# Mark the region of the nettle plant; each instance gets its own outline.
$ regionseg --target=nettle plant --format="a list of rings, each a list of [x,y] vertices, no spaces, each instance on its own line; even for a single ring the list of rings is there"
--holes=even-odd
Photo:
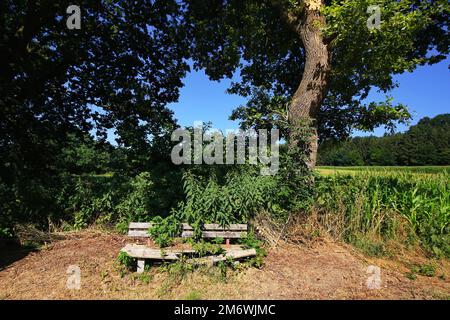
[[[236,174],[231,172],[226,175],[223,183],[220,183],[217,178],[213,176],[206,179],[187,172],[183,178],[186,197],[186,201],[180,203],[178,207],[174,212],[177,217],[195,225],[201,221],[203,223],[217,223],[224,226],[234,223],[246,223],[250,217],[262,209],[268,209],[271,200],[271,196],[276,186],[276,180],[268,176],[254,176],[242,174]]]
[[[149,228],[148,232],[150,236],[158,246],[162,247],[166,247],[172,244],[174,237],[180,233],[180,229],[181,223],[172,215],[165,218],[158,216],[152,219],[153,225]]]

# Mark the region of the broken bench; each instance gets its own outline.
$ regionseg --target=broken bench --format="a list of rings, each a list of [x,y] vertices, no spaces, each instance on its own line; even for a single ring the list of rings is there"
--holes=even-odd
[[[207,257],[203,259],[213,264],[230,259],[237,260],[256,255],[256,249],[243,249],[239,246],[231,246],[228,239],[234,239],[246,237],[248,228],[247,224],[231,224],[226,227],[222,227],[218,224],[204,224],[202,230],[202,238],[222,238],[226,239],[227,246],[224,254]],[[142,245],[134,244],[127,244],[121,251],[126,252],[129,256],[137,259],[137,272],[141,274],[144,270],[145,260],[147,259],[159,261],[172,261],[179,260],[182,255],[191,255],[195,254],[195,250],[185,250],[165,249],[163,250]],[[127,236],[138,238],[149,238],[148,230],[152,225],[152,223],[144,222],[130,222]],[[187,223],[183,223],[182,228],[181,237],[188,238],[194,236],[194,228]]]

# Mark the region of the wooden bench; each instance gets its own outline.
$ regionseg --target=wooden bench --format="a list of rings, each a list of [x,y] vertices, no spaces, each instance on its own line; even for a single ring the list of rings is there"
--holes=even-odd
[[[161,261],[175,261],[180,259],[184,255],[190,255],[195,254],[195,250],[170,250],[172,249],[165,250],[150,248],[144,245],[132,244],[128,244],[120,250],[126,253],[131,257],[136,258],[137,262],[137,273],[142,273],[145,269],[145,260],[147,259]],[[200,264],[209,263],[211,266],[221,261],[225,261],[230,258],[235,260],[255,256],[257,251],[254,249],[242,249],[239,245],[239,248],[235,246],[226,249],[224,254],[194,259],[190,259],[191,262]]]
[[[227,258],[238,259],[257,255],[255,249],[242,250],[241,248],[231,247],[229,243],[229,239],[235,239],[247,236],[248,227],[247,224],[231,224],[226,227],[222,227],[218,224],[204,224],[202,231],[202,238],[222,238],[226,240],[227,248],[225,254],[207,258],[213,264],[219,261],[225,261]],[[140,273],[144,272],[145,259],[149,259],[161,261],[171,261],[178,260],[182,254],[194,254],[195,250],[165,250],[150,248],[144,245],[129,244],[120,250],[125,252],[130,256],[137,259],[137,272]],[[148,229],[154,224],[146,222],[130,222],[127,236],[139,238],[149,238]],[[194,228],[186,223],[182,223],[181,237],[188,238],[194,236]]]

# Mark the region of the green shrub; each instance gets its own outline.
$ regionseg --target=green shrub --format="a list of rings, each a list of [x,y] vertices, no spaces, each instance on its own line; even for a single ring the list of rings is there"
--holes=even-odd
[[[193,248],[200,257],[203,257],[209,255],[216,255],[223,254],[225,251],[221,246],[220,244],[217,244],[205,241],[201,241],[193,244]]]
[[[259,268],[261,268],[263,265],[264,258],[267,254],[263,247],[263,244],[261,240],[257,239],[253,231],[251,230],[250,230],[247,235],[246,237],[242,238],[239,239],[239,243],[243,246],[244,249],[250,249],[252,248],[256,250],[256,256],[247,259],[247,265],[252,266]]]
[[[149,212],[154,212],[152,206],[152,199],[156,197],[157,195],[154,189],[154,185],[151,174],[148,172],[142,172],[127,182],[126,185],[128,190],[124,196],[121,199],[116,208],[119,216],[119,220],[124,220],[128,222],[133,221],[148,221],[151,217]]]
[[[127,270],[131,270],[135,265],[135,259],[131,257],[125,252],[121,251],[118,256],[116,260],[119,264],[121,266],[127,269]]]
[[[219,181],[216,177],[205,178],[192,175],[188,171],[183,177],[186,201],[180,203],[175,212],[179,220],[186,221],[191,224],[212,223],[217,223],[224,226],[234,223],[241,223],[245,222],[259,211],[265,209],[270,211],[272,202],[273,195],[276,189],[276,178],[268,176],[253,176],[249,174],[245,174],[239,175],[233,172],[226,175],[223,182]]]
[[[0,238],[11,238],[13,236],[12,231],[11,229],[7,227],[2,227],[4,228],[0,228]]]
[[[6,186],[6,184],[2,183],[0,178],[0,238],[8,238],[12,237],[12,233],[13,215],[15,204],[14,206],[13,196]]]
[[[165,218],[158,216],[152,220],[153,224],[149,229],[148,232],[150,236],[154,241],[157,244],[161,247],[166,247],[172,244],[174,237],[180,233],[180,224],[174,216],[169,216]]]
[[[429,277],[434,277],[436,273],[436,269],[434,265],[429,264],[426,264],[419,266],[418,270],[418,274]]]

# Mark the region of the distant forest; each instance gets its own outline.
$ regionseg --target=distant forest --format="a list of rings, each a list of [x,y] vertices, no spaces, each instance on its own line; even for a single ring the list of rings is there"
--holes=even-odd
[[[411,126],[407,132],[388,135],[381,137],[370,136],[366,137],[355,137],[343,142],[324,141],[319,148],[318,165],[347,166],[380,165],[418,166],[423,165],[450,165],[450,114],[442,114],[433,118],[425,117],[420,120],[417,125]]]

